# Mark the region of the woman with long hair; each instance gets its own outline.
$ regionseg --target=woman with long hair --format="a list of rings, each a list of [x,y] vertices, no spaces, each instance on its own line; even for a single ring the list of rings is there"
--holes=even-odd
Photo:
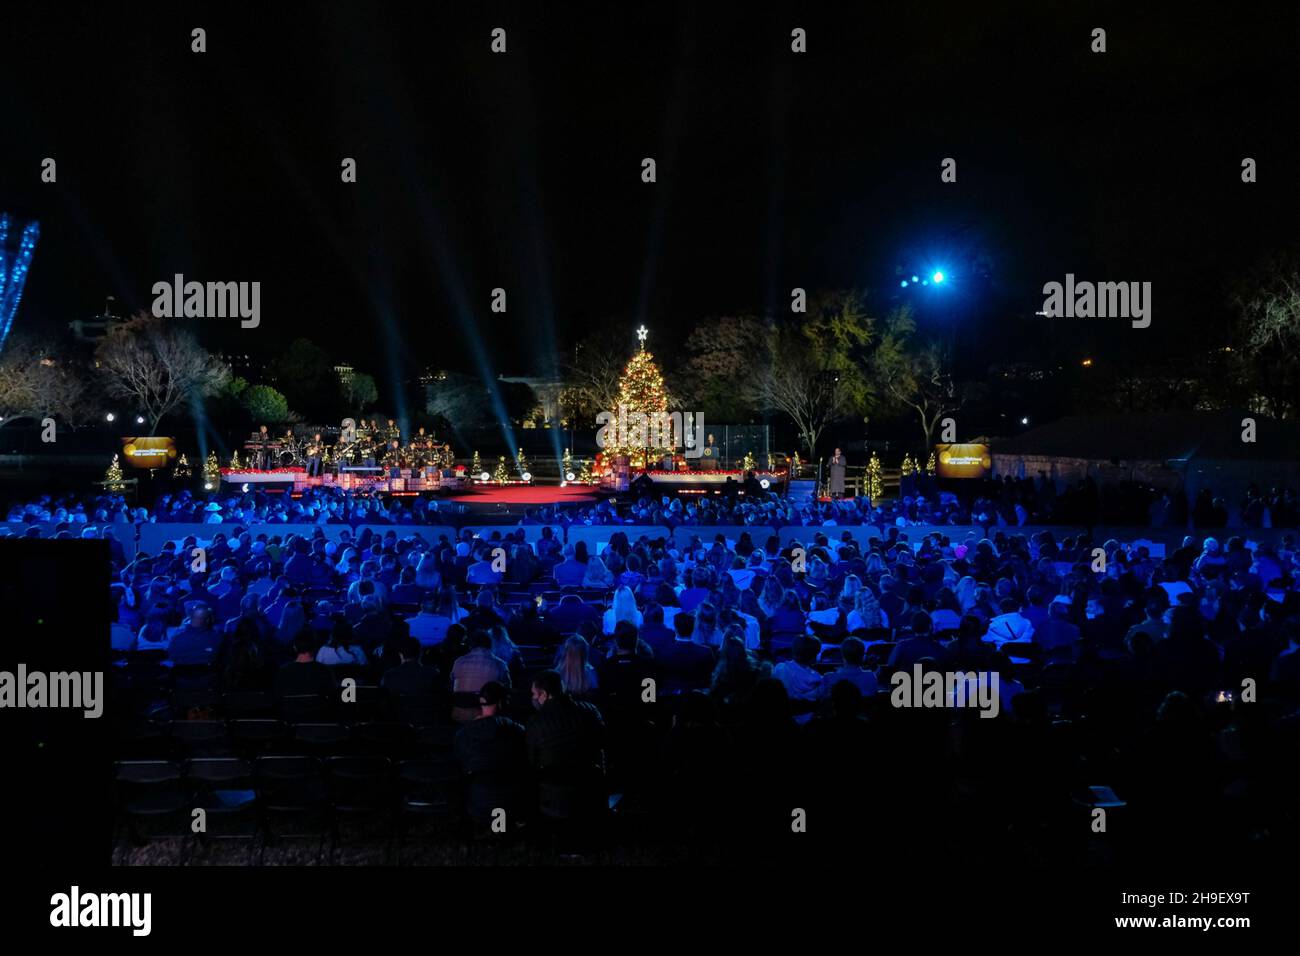
[[[718,659],[712,677],[710,691],[711,696],[724,702],[731,702],[750,691],[758,679],[758,670],[751,655],[745,645],[744,637],[739,628],[735,627],[729,630],[721,642]]]
[[[582,584],[586,588],[600,589],[612,587],[614,583],[614,577],[606,567],[600,557],[591,556],[587,562]]]
[[[328,643],[319,650],[316,658],[317,662],[331,666],[346,665],[365,667],[367,660],[365,651],[357,644],[352,626],[345,620],[339,619],[334,624]]]
[[[969,613],[976,601],[977,583],[973,576],[967,575],[959,580],[954,592],[958,602],[961,613]]]
[[[885,626],[884,614],[874,593],[870,588],[862,587],[854,598],[853,610],[848,614],[846,626],[850,634],[866,629],[875,629]]]
[[[777,612],[781,606],[784,596],[784,589],[779,581],[770,574],[765,581],[757,603],[759,608],[762,612],[764,619],[769,618]]]
[[[705,600],[695,610],[695,626],[692,639],[695,643],[716,648],[721,644],[724,635],[718,626],[718,614],[716,605]]]
[[[598,688],[597,671],[588,661],[589,649],[588,642],[581,636],[575,635],[568,638],[561,646],[555,662],[555,670],[559,672],[564,691],[572,696],[579,697],[591,694]]]
[[[605,635],[612,635],[618,623],[624,621],[639,629],[643,623],[643,614],[637,607],[635,597],[631,589],[625,585],[615,591],[613,601],[610,608],[604,613],[602,624],[602,630]]]

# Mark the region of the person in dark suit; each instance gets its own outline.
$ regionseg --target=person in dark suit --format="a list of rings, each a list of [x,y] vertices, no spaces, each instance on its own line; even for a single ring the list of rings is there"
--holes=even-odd
[[[713,650],[692,640],[695,622],[693,616],[680,612],[673,620],[675,641],[656,657],[663,693],[675,693],[689,690],[707,688],[710,684],[715,658]]]
[[[599,610],[583,602],[577,595],[569,594],[563,596],[555,608],[546,615],[546,622],[561,635],[578,634],[584,623],[589,623],[594,627],[599,628],[601,615]]]
[[[422,647],[418,639],[408,635],[399,641],[399,655],[400,663],[386,672],[381,681],[381,685],[392,698],[413,697],[432,697],[436,689],[439,676],[437,669],[420,664]]]
[[[676,635],[673,629],[668,627],[664,623],[664,609],[658,603],[651,601],[646,604],[643,614],[643,624],[639,632],[641,640],[649,647],[657,660],[676,640]]]
[[[520,807],[523,787],[528,774],[526,732],[524,726],[499,713],[509,694],[509,689],[497,681],[488,681],[479,691],[480,716],[464,724],[457,732],[454,743],[454,752],[461,767],[470,779],[466,805],[470,817],[480,823],[490,822],[494,811],[498,806],[506,811],[508,821],[516,817],[515,808]]]

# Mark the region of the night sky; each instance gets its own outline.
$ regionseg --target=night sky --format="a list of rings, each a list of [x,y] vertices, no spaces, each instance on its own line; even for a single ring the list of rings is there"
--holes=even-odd
[[[896,269],[946,268],[950,287],[922,300],[924,322],[957,327],[968,358],[981,363],[1088,352],[1130,361],[1210,344],[1227,323],[1227,290],[1264,256],[1295,240],[1300,158],[1293,145],[1296,14],[1146,5],[1120,13],[1059,12],[1045,4],[908,6],[705,4],[71,4],[9,3],[0,39],[6,94],[0,145],[0,208],[41,219],[43,233],[15,330],[46,331],[97,313],[110,294],[126,307],[149,308],[152,284],[181,271],[188,279],[262,282],[262,327],[244,332],[235,322],[205,324],[209,345],[268,354],[304,333],[381,381],[429,366],[518,374],[546,373],[566,348],[608,322],[652,327],[651,347],[672,358],[691,326],[713,314],[789,310],[789,288],[868,287],[881,313],[899,293]],[[1121,322],[1043,324],[1041,285],[1070,273],[1097,281],[1153,281],[1153,327],[1138,331]],[[488,311],[492,287],[508,289],[509,314]],[[809,53],[790,53],[790,29],[807,29]],[[508,54],[491,54],[489,31],[507,28]],[[357,159],[359,183],[340,183],[341,158]],[[208,29],[208,53],[190,53],[192,27]],[[1240,182],[1242,157],[1259,161],[1259,183]],[[44,156],[58,160],[57,185],[38,180]],[[1089,52],[1094,26],[1108,29],[1108,53]],[[958,159],[958,183],[940,183],[942,158]],[[657,158],[658,183],[641,183],[640,161]]]

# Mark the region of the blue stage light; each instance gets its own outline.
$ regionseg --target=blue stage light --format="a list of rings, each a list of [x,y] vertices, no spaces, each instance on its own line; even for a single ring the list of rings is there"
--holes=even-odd
[[[934,283],[939,284],[943,283],[945,279],[944,273],[941,271],[936,271],[932,277]]]
[[[900,283],[900,287],[904,288],[908,287],[909,284],[907,280],[902,280]]]

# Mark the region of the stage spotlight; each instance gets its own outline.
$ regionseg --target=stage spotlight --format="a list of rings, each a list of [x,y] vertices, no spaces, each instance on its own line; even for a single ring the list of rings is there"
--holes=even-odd
[[[249,483],[243,483],[240,490],[244,493],[248,492],[250,487]]]
[[[213,489],[213,485],[209,482],[205,482],[204,489],[209,491]]]
[[[945,281],[945,277],[943,271],[936,271],[932,277],[932,281],[936,284],[941,284]]]
[[[900,282],[900,287],[904,288],[908,287],[909,283],[908,280],[905,279]]]
[[[920,281],[919,276],[915,275],[911,275],[911,282],[915,283]]]
[[[770,480],[767,478],[762,478],[759,483],[762,489],[767,490],[770,486]]]
[[[521,477],[524,482],[531,482],[532,476],[530,472],[524,472]]]
[[[564,480],[563,479],[560,483],[560,487],[562,488],[567,487],[568,482]]]
[[[146,419],[142,416],[137,416],[136,421],[137,424],[144,424]]]
[[[490,474],[486,471],[482,471],[479,477],[481,481],[486,482],[490,480]]]
[[[576,476],[574,472],[570,471],[565,474],[565,480],[571,482],[576,480]]]
[[[1029,425],[1030,419],[1026,416],[1021,418],[1020,423],[1023,425]]]
[[[115,414],[111,412],[106,414],[106,421],[112,423],[115,419]]]

